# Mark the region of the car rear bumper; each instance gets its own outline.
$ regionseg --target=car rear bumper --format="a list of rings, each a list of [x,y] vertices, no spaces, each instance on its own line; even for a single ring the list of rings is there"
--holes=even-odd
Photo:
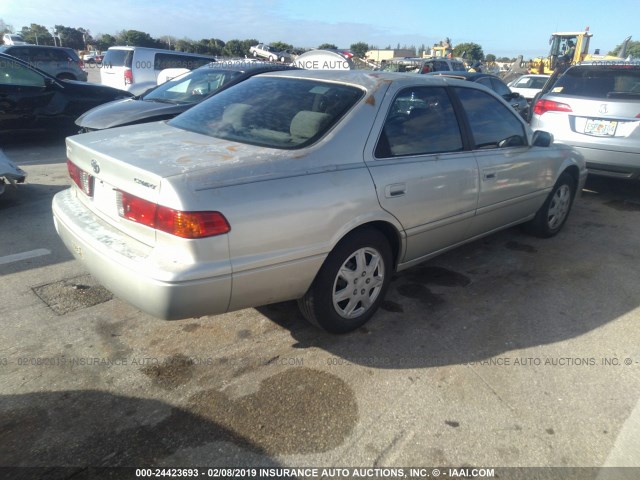
[[[640,153],[634,153],[575,146],[574,148],[583,155],[586,161],[589,174],[613,177],[619,178],[634,179],[640,178]]]
[[[231,274],[214,274],[207,276],[201,270],[197,279],[192,278],[193,265],[186,264],[182,271],[173,264],[171,269],[162,270],[150,254],[153,249],[138,243],[96,217],[77,200],[72,188],[55,194],[52,204],[55,228],[66,246],[102,284],[116,295],[142,310],[156,317],[166,319],[179,319],[226,312],[228,308],[231,291]]]

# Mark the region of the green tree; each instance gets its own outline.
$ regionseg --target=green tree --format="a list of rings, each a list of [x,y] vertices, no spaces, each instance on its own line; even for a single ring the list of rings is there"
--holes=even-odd
[[[123,45],[156,48],[163,48],[163,43],[155,39],[147,33],[135,30],[124,30],[119,32],[116,37],[119,44]]]
[[[245,44],[242,40],[234,39],[227,41],[223,49],[223,55],[231,57],[244,57],[249,55],[248,48],[245,47]],[[258,43],[257,41],[254,45]]]
[[[93,39],[89,32],[82,28],[74,28],[61,25],[55,25],[55,34],[59,36],[63,46],[72,48],[78,50],[84,50],[87,44],[93,44]]]
[[[364,42],[359,42],[352,44],[350,47],[351,52],[357,57],[361,58],[365,58],[366,52],[370,50],[370,48],[368,44]]]
[[[481,46],[475,43],[469,42],[456,45],[453,49],[453,57],[461,57],[467,60],[476,60],[480,61],[484,58],[484,54]]]
[[[164,35],[158,38],[159,43],[160,41],[164,45],[163,49],[164,48],[171,50],[174,50],[177,40],[177,38],[173,36],[169,35]]]
[[[102,51],[107,50],[109,47],[117,45],[117,39],[113,36],[109,34],[98,34],[96,39],[95,39],[93,44],[96,49]]]
[[[4,20],[0,18],[0,32],[1,34],[8,33],[13,33],[14,31],[13,26],[5,23]]]
[[[627,50],[625,56],[625,58],[630,55],[634,58],[640,58],[640,41],[630,41],[627,46]],[[622,44],[616,46],[614,50],[609,52],[609,55],[617,56],[622,48]]]
[[[485,57],[485,61],[491,63],[496,61],[496,56],[492,54],[487,54]]]
[[[32,23],[29,27],[25,26],[21,28],[23,29],[19,32],[23,38],[26,42],[39,45],[54,45],[54,41],[52,35],[47,28],[41,25],[35,24]]]
[[[270,45],[280,51],[285,50],[292,50],[294,49],[293,45],[284,42],[278,41],[270,43]]]
[[[328,43],[323,43],[316,48],[321,49],[337,49],[338,47],[336,45]]]
[[[192,41],[187,39],[181,39],[176,41],[174,46],[176,51],[188,52],[192,53],[194,50],[194,46]]]

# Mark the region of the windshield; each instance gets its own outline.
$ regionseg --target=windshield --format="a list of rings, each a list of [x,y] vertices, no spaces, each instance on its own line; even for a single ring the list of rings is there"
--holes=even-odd
[[[557,82],[551,92],[569,95],[584,96],[603,99],[610,98],[640,98],[640,64],[636,65],[618,65],[603,67],[593,66],[575,67],[567,71]]]
[[[143,99],[147,101],[157,101],[171,103],[198,103],[206,97],[243,73],[239,71],[215,69],[206,66],[205,68],[192,71],[171,80],[159,86],[144,96]]]
[[[324,135],[363,95],[364,91],[354,87],[313,80],[307,80],[276,77],[253,77],[216,95],[168,122],[173,126],[214,137],[238,142],[283,149],[299,148],[314,142]]]

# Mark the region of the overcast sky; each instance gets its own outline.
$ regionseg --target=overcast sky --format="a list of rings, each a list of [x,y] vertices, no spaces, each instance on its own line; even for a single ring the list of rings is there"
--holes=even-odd
[[[626,36],[633,35],[633,40],[640,40],[639,12],[640,0],[594,1],[537,0],[532,2],[457,0],[321,0],[98,0],[89,2],[73,0],[0,0],[0,18],[17,30],[34,22],[51,28],[54,24],[87,29],[94,35],[130,29],[144,31],[156,38],[165,35],[188,39],[217,38],[223,40],[255,38],[261,42],[283,41],[296,47],[311,48],[323,43],[332,43],[343,49],[361,41],[381,48],[400,45],[430,46],[446,37],[452,38],[453,43],[474,42],[481,45],[485,54],[513,57],[522,54],[527,58],[548,53],[548,40],[551,33],[558,31],[581,31],[588,25],[594,36],[591,42],[591,51],[599,47],[604,54],[620,43]]]

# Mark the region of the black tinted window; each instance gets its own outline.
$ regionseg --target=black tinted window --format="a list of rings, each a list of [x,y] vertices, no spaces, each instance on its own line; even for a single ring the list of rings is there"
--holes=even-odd
[[[156,53],[154,61],[154,70],[163,70],[169,68],[185,68],[191,70],[205,65],[215,60],[209,58],[197,57],[182,55],[160,53]]]
[[[526,138],[523,126],[516,116],[510,109],[488,93],[476,89],[456,87],[458,95],[464,107],[472,132],[476,148],[497,148],[503,141],[507,141],[507,146],[517,146],[526,144]]]
[[[8,59],[0,59],[0,84],[42,87],[45,85],[44,78],[39,74],[20,64],[16,61],[6,60]]]
[[[508,95],[512,93],[511,92],[509,88],[499,79],[495,78],[491,78],[492,88],[495,92],[502,96]]]
[[[593,67],[580,67],[568,69],[563,76],[559,78],[552,90],[553,93],[600,98],[640,98],[640,65],[619,65],[621,66]]]
[[[445,89],[440,87],[418,87],[402,90],[394,101],[389,112],[374,154],[378,158],[460,151],[463,147],[459,128],[452,105]]]

